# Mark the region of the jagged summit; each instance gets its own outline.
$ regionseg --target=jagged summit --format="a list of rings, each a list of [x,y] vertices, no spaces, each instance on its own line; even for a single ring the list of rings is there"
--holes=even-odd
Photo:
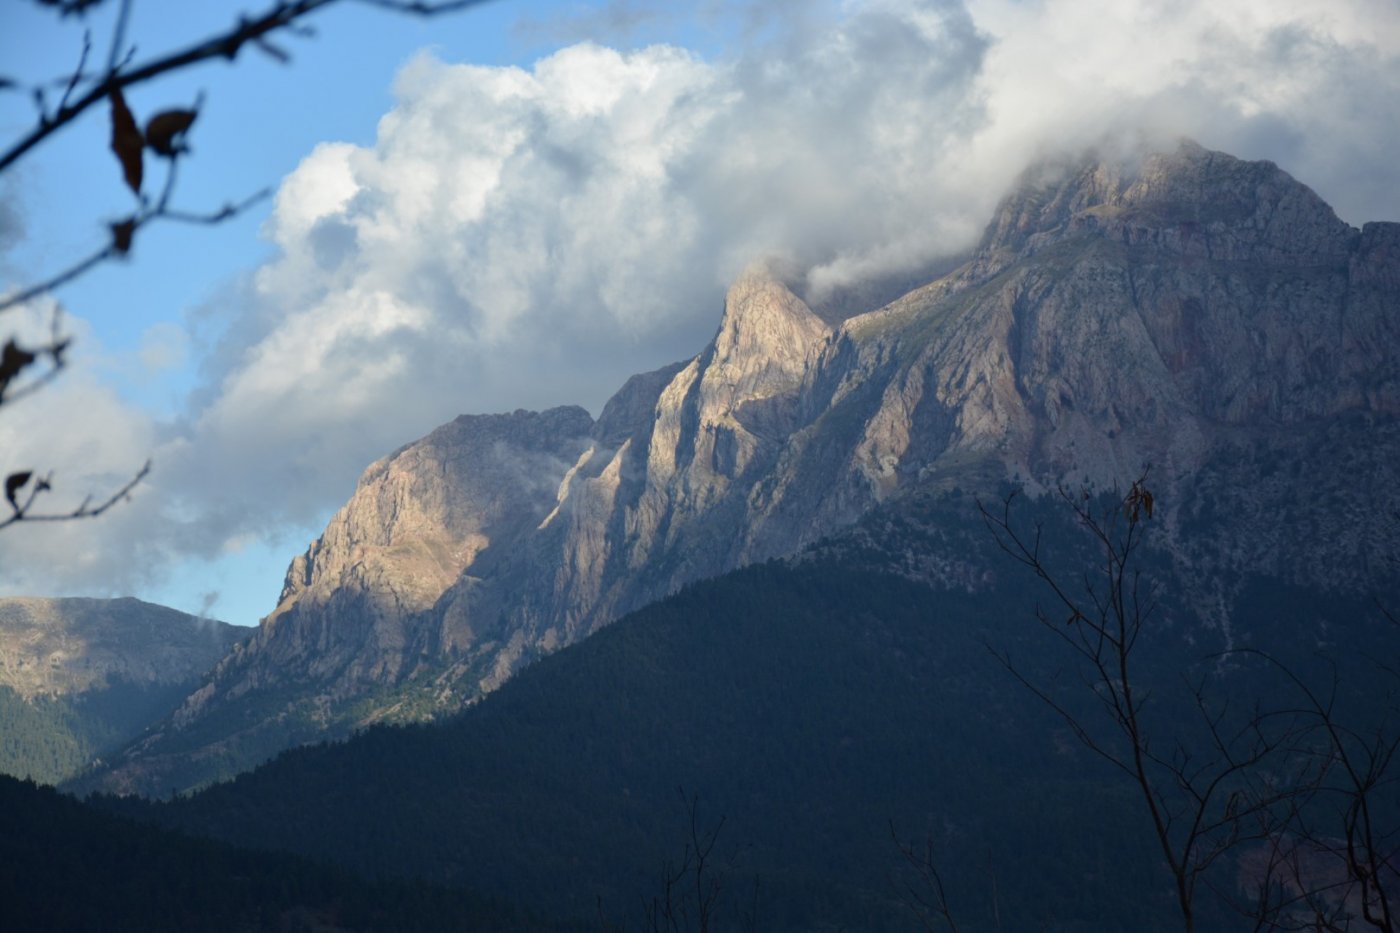
[[[979,248],[984,255],[1032,249],[1085,228],[1102,227],[1110,236],[1132,245],[1151,235],[1158,246],[1212,259],[1273,262],[1324,262],[1345,260],[1357,234],[1317,194],[1269,161],[1245,161],[1183,140],[1174,151],[1128,160],[1106,160],[1091,154],[1076,162],[1036,165],[1024,173],[1012,193],[1002,202]]]
[[[812,310],[772,273],[766,264],[755,264],[744,271],[728,290],[723,318],[709,354],[702,391],[707,396],[705,407],[714,416],[732,411],[738,403],[760,400],[794,390],[802,380],[813,352],[827,336],[830,330]]]
[[[1170,152],[1120,163],[1093,158],[1030,171],[993,217],[978,253],[962,266],[884,306],[829,326],[767,267],[750,268],[731,287],[716,338],[695,358],[630,379],[594,422],[580,409],[459,419],[369,468],[351,501],[290,570],[283,598],[254,641],[229,656],[179,714],[128,755],[106,786],[157,791],[207,778],[218,755],[247,764],[284,747],[384,718],[420,718],[459,708],[504,681],[520,666],[692,581],[757,561],[789,555],[915,493],[954,487],[985,489],[1014,476],[1042,489],[1063,482],[1124,483],[1150,463],[1164,502],[1193,502],[1252,489],[1238,519],[1207,542],[1182,539],[1177,553],[1204,566],[1264,566],[1286,579],[1341,585],[1358,576],[1363,549],[1391,539],[1383,518],[1400,506],[1357,502],[1361,489],[1400,490],[1394,474],[1400,397],[1400,225],[1346,226],[1315,194],[1271,163],[1246,162],[1187,143]],[[1319,473],[1319,491],[1282,520],[1260,463]]]

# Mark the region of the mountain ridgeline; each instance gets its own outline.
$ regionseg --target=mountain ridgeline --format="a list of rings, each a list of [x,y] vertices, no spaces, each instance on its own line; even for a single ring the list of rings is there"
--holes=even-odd
[[[693,359],[630,379],[595,420],[580,408],[460,418],[372,465],[320,538],[291,563],[278,604],[251,639],[230,651],[179,709],[82,786],[151,795],[227,777],[296,744],[342,735],[371,724],[429,719],[461,710],[527,665],[694,581],[818,547],[856,561],[887,519],[954,488],[994,495],[1011,480],[1036,493],[1063,483],[1124,487],[1147,468],[1161,503],[1160,545],[1185,586],[1182,609],[1229,645],[1238,632],[1234,612],[1246,580],[1257,577],[1355,595],[1392,579],[1400,501],[1400,223],[1350,228],[1313,192],[1270,163],[1248,162],[1188,144],[1129,164],[1092,160],[1037,167],[1003,203],[968,262],[885,306],[829,325],[785,283],[757,266],[732,285],[716,338]],[[940,547],[895,555],[879,540],[881,560],[921,583],[972,591],[988,584],[967,534],[945,533]]]

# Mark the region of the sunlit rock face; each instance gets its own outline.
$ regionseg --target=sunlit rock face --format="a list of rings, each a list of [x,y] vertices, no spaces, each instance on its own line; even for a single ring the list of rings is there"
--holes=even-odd
[[[628,381],[595,421],[579,408],[460,419],[370,467],[351,501],[289,570],[281,600],[254,640],[225,659],[205,686],[107,780],[127,790],[167,789],[166,773],[213,748],[241,767],[284,746],[384,718],[422,718],[458,708],[499,685],[521,665],[689,582],[758,560],[789,555],[918,489],[987,488],[1017,477],[1034,491],[1063,483],[1126,484],[1148,465],[1166,500],[1226,503],[1240,515],[1205,545],[1182,532],[1187,507],[1166,521],[1181,560],[1257,566],[1303,581],[1344,581],[1395,538],[1382,507],[1360,508],[1365,489],[1393,489],[1400,391],[1400,224],[1348,227],[1310,190],[1270,163],[1245,162],[1186,143],[1175,151],[1134,160],[1038,166],[1002,204],[975,253],[962,267],[880,308],[828,325],[763,265],[750,269],[730,288],[718,334],[698,357]],[[1265,462],[1291,464],[1307,478],[1261,473]],[[1316,536],[1307,542],[1284,530],[1302,524]]]
[[[577,407],[493,416],[463,416],[367,468],[351,500],[336,514],[321,537],[290,564],[278,606],[263,622],[258,636],[240,656],[231,657],[219,674],[270,683],[289,676],[327,686],[332,697],[351,696],[371,685],[392,683],[412,674],[424,657],[423,618],[459,580],[476,578],[477,564],[486,552],[518,550],[546,516],[563,477],[590,445],[591,416]]]

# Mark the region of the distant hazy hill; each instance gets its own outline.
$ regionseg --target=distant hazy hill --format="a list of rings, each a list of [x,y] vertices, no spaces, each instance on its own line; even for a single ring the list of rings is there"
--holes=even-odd
[[[168,714],[199,680],[249,630],[132,599],[36,598],[0,598],[0,772],[52,783],[71,777],[101,752],[127,742],[154,721]]]

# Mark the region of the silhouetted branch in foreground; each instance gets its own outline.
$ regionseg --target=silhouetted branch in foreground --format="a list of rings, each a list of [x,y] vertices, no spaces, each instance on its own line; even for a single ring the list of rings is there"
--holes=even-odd
[[[286,62],[291,57],[271,40],[281,32],[309,35],[302,24],[311,14],[343,0],[281,0],[254,17],[242,15],[227,29],[202,38],[177,51],[136,64],[129,63],[135,49],[126,45],[125,28],[132,0],[123,0],[112,40],[108,67],[96,74],[85,74],[86,54],[72,74],[64,79],[68,89],[57,107],[48,108],[43,83],[32,86],[37,113],[35,124],[0,153],[0,172],[16,163],[64,126],[117,92],[208,60],[223,59],[232,62],[249,44],[279,61]],[[487,0],[359,0],[368,5],[395,12],[420,16],[435,16],[479,5]],[[102,0],[71,0],[57,3],[38,0],[39,4],[54,7],[63,15],[83,15]],[[12,87],[20,84],[14,79],[8,79]],[[78,87],[83,90],[75,98],[73,94]]]
[[[152,462],[148,461],[118,489],[106,498],[96,502],[89,495],[74,509],[56,512],[35,512],[35,506],[40,496],[52,490],[51,476],[37,477],[29,470],[8,474],[5,483],[6,498],[12,512],[0,521],[0,529],[21,522],[53,522],[98,517],[117,504],[127,500],[132,490],[149,475]]]
[[[922,846],[901,840],[892,821],[890,827],[891,838],[906,867],[912,870],[912,877],[896,882],[900,897],[928,933],[937,933],[945,929],[951,933],[959,933],[959,928],[949,903],[943,878],[937,862],[932,836],[926,836]]]
[[[1376,701],[1371,713],[1378,718],[1360,729],[1344,722],[1337,708],[1340,679],[1334,664],[1328,690],[1320,692],[1278,659],[1258,649],[1241,649],[1233,653],[1261,658],[1282,674],[1302,699],[1299,712],[1309,720],[1313,742],[1302,751],[1314,757],[1317,780],[1308,787],[1307,804],[1293,808],[1279,827],[1273,829],[1274,862],[1281,862],[1289,873],[1269,891],[1277,901],[1265,912],[1273,929],[1351,930],[1358,919],[1369,929],[1389,933],[1396,931],[1396,889],[1400,882],[1400,824],[1387,827],[1381,814],[1388,809],[1393,821],[1399,774],[1400,733],[1395,730],[1397,711],[1394,691],[1387,707]]]
[[[110,148],[124,182],[136,200],[131,212],[107,224],[104,245],[0,296],[0,312],[20,307],[77,279],[103,263],[130,255],[138,232],[156,222],[216,225],[238,216],[270,195],[270,189],[232,200],[214,210],[192,211],[174,204],[180,164],[189,153],[188,137],[199,116],[203,100],[154,112],[142,125],[128,105],[124,91],[210,60],[234,61],[247,46],[286,64],[292,56],[276,42],[283,36],[307,37],[315,34],[306,21],[315,13],[344,0],[278,0],[256,15],[240,15],[223,29],[195,39],[175,51],[138,61],[138,44],[127,36],[134,0],[110,0],[117,8],[106,46],[105,65],[93,67],[94,42],[91,28],[84,28],[75,66],[70,72],[28,80],[12,75],[0,75],[0,92],[28,93],[36,110],[33,123],[0,148],[0,174],[36,152],[59,131],[94,109],[106,107],[110,124]],[[46,387],[63,369],[70,338],[61,332],[57,312],[49,341],[26,344],[12,335],[0,350],[0,407]],[[59,521],[96,517],[123,500],[151,469],[149,461],[117,490],[96,503],[91,495],[75,509],[44,513],[34,509],[36,499],[53,489],[52,473],[39,476],[31,469],[10,472],[4,481],[11,513],[0,521],[0,529],[24,521]],[[400,14],[427,17],[464,10],[487,0],[358,0],[364,4]],[[62,18],[84,19],[108,0],[33,0]],[[147,156],[165,164],[164,182],[155,198],[145,193]],[[37,375],[32,368],[48,365]]]
[[[1186,686],[1202,734],[1191,742],[1182,734],[1154,735],[1144,715],[1150,694],[1139,681],[1135,655],[1158,610],[1156,591],[1140,570],[1145,531],[1156,506],[1144,474],[1116,501],[1101,507],[1088,491],[1058,491],[1097,557],[1097,569],[1084,571],[1074,583],[1048,561],[1042,525],[1025,528],[1014,517],[1015,492],[1005,498],[997,510],[978,503],[982,518],[1001,550],[1042,580],[1053,596],[1054,612],[1037,605],[1036,619],[1074,658],[1084,685],[1103,717],[1088,718],[1020,670],[1007,652],[988,646],[1003,667],[1061,718],[1082,744],[1133,783],[1151,823],[1156,844],[1172,876],[1177,904],[1186,933],[1195,930],[1197,890],[1204,876],[1225,853],[1248,841],[1267,837],[1278,821],[1274,812],[1317,781],[1314,762],[1299,765],[1296,754],[1310,728],[1299,711],[1255,708],[1239,713],[1207,700],[1203,680]],[[1276,777],[1292,768],[1287,781]]]

